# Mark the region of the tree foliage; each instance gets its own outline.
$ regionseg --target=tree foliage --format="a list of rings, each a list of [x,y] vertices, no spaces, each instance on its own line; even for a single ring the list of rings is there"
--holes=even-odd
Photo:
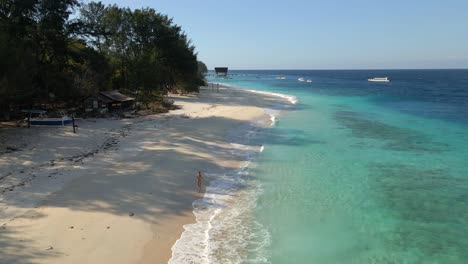
[[[186,34],[168,16],[157,13],[153,8],[146,8],[133,10],[112,5],[106,6],[99,2],[92,2],[80,5],[78,0],[0,0],[0,100],[0,111],[4,112],[37,103],[76,104],[85,96],[90,95],[102,90],[115,89],[133,94],[138,97],[151,98],[159,97],[172,89],[187,92],[197,92],[199,86],[204,84],[205,65],[197,61],[197,54],[195,48]],[[74,17],[70,20],[70,15],[78,11]]]

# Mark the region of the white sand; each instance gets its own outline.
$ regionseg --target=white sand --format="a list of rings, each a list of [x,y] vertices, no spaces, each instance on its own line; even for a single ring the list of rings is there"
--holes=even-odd
[[[176,103],[184,108],[166,114],[123,120],[82,120],[77,134],[73,134],[70,127],[62,128],[50,128],[44,127],[0,129],[0,151],[4,152],[6,144],[18,147],[18,151],[0,154],[0,263],[166,263],[171,255],[171,247],[180,236],[183,225],[194,221],[191,203],[201,195],[196,193],[195,177],[196,171],[211,172],[219,170],[223,167],[238,167],[240,162],[227,151],[230,147],[226,139],[227,132],[250,120],[262,118],[266,122],[270,119],[263,109],[285,99],[265,94],[260,95],[239,90],[221,88],[219,93],[204,89],[200,95],[174,97]]]

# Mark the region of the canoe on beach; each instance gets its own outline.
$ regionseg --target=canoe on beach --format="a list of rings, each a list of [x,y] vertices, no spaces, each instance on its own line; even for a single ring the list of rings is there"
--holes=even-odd
[[[23,110],[23,112],[29,113],[29,118],[26,118],[27,122],[29,120],[30,125],[36,125],[57,126],[63,126],[69,124],[73,122],[72,118],[62,113],[61,112],[62,117],[53,118],[47,117],[46,113],[48,112],[44,110]],[[33,118],[33,114],[38,116]]]

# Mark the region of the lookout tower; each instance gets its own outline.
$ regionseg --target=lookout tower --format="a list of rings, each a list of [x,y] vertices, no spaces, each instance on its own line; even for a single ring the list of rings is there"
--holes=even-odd
[[[215,71],[217,76],[227,76],[228,72],[228,67],[215,67]]]

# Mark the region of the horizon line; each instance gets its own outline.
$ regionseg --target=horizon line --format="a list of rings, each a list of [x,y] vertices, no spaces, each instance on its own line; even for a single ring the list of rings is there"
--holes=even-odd
[[[265,71],[269,70],[286,71],[298,71],[300,70],[304,71],[313,70],[324,70],[322,71],[329,70],[380,70],[468,70],[468,68],[354,68],[350,69],[342,68],[317,69],[319,68],[313,69],[241,69],[237,68],[235,69],[229,69],[229,71]],[[213,69],[209,69],[209,71],[215,71],[214,68]]]

